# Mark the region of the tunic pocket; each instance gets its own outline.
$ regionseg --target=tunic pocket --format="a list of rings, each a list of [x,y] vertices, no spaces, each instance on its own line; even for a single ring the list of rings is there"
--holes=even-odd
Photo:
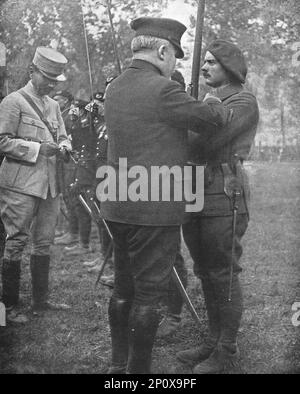
[[[26,139],[30,139],[34,140],[39,141],[44,139],[44,126],[43,122],[36,119],[24,116],[21,119],[18,131],[18,137],[20,137]]]

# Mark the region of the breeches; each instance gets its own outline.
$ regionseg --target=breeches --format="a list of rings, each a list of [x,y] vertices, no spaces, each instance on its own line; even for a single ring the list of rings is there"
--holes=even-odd
[[[219,217],[195,217],[183,226],[183,234],[185,242],[189,250],[194,262],[194,271],[196,276],[200,278],[208,276],[215,277],[221,281],[228,281],[230,274],[230,269],[232,257],[232,224],[233,220],[231,216]],[[248,225],[248,218],[246,214],[241,214],[237,216],[235,243],[233,265],[233,273],[237,274],[242,271],[239,262],[242,252],[241,238],[244,235]]]
[[[0,206],[1,216],[7,235],[4,254],[4,258],[10,260],[20,260],[22,257],[22,253],[27,242],[31,230],[32,240],[32,254],[42,256],[50,254],[50,247],[54,240],[56,223],[59,210],[59,196],[52,198],[49,194],[46,200],[36,197],[14,192],[6,189],[1,189],[0,194]]]
[[[172,270],[178,250],[178,246],[180,241],[180,226],[146,226],[123,224],[108,221],[107,223],[113,236],[114,246],[114,266],[115,272],[114,297],[123,299],[132,300],[135,304],[144,305],[158,305],[167,294]]]

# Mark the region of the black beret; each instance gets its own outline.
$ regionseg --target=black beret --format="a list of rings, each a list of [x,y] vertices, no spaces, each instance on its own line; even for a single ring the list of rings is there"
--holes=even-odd
[[[176,49],[176,58],[183,58],[184,54],[183,50],[181,46],[181,38],[183,34],[186,30],[186,26],[179,22],[175,20],[167,18],[160,18],[142,17],[136,19],[132,21],[130,26],[136,32],[135,36],[146,35],[168,40]]]
[[[208,45],[207,49],[219,62],[219,63],[239,81],[242,83],[245,83],[247,72],[247,67],[245,59],[243,54],[239,48],[234,44],[228,41],[220,39],[217,39]]]

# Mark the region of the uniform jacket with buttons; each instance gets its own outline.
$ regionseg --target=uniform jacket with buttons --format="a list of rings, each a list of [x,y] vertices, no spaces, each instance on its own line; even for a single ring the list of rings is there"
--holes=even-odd
[[[243,195],[239,202],[239,214],[248,213],[249,203],[249,183],[246,171],[243,167],[243,162],[247,159],[254,140],[259,118],[259,111],[257,102],[254,95],[239,84],[233,84],[217,89],[215,94],[220,98],[225,106],[231,110],[232,114],[230,122],[223,128],[222,132],[211,134],[208,140],[203,140],[201,135],[190,132],[189,137],[190,158],[193,162],[206,164],[205,175],[205,185],[204,208],[200,215],[205,216],[228,216],[232,214],[231,202],[224,192],[224,175],[220,164],[225,163],[229,164],[230,168],[237,177],[242,185]]]
[[[56,157],[46,157],[39,154],[40,147],[40,143],[44,141],[51,142],[55,141],[53,135],[57,134],[57,143],[61,146],[66,146],[70,148],[70,142],[68,141],[64,124],[59,107],[58,103],[49,97],[45,96],[41,97],[36,94],[31,81],[22,89],[29,95],[42,112],[44,116],[50,124],[55,133],[51,133],[28,102],[18,91],[12,93],[5,98],[0,105],[0,151],[6,156],[0,168],[0,187],[25,194],[34,196],[46,199],[49,191],[52,197],[56,196],[58,192],[57,188],[56,173]]]
[[[149,175],[154,166],[165,166],[169,169],[174,166],[182,167],[186,164],[187,156],[187,130],[191,129],[206,133],[206,136],[226,125],[229,117],[229,111],[221,103],[214,100],[202,103],[191,98],[178,83],[170,80],[162,76],[158,68],[148,62],[140,60],[134,60],[131,66],[119,77],[110,84],[106,93],[105,108],[105,116],[108,138],[108,165],[115,170],[117,182],[121,171],[125,175],[126,167],[119,168],[119,158],[126,158],[128,171],[134,166],[143,166]],[[183,221],[185,209],[185,201],[165,201],[157,201],[151,200],[150,191],[152,185],[148,184],[148,195],[146,201],[119,201],[119,195],[116,201],[106,201],[101,203],[101,210],[104,218],[115,222],[142,225],[180,225]],[[176,181],[176,177],[170,181],[172,191]],[[134,180],[129,179],[127,191]]]

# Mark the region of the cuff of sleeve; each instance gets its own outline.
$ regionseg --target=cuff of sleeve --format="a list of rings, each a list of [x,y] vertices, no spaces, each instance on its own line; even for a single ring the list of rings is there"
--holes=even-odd
[[[26,153],[22,159],[22,160],[26,161],[30,163],[36,163],[39,154],[40,148],[40,143],[31,141],[31,142],[26,143]]]
[[[220,104],[223,102],[217,97],[209,97],[206,99],[204,99],[204,103],[209,104],[221,103]]]
[[[59,143],[59,147],[62,148],[66,148],[70,150],[72,149],[72,147],[70,141],[67,139],[64,140]]]

